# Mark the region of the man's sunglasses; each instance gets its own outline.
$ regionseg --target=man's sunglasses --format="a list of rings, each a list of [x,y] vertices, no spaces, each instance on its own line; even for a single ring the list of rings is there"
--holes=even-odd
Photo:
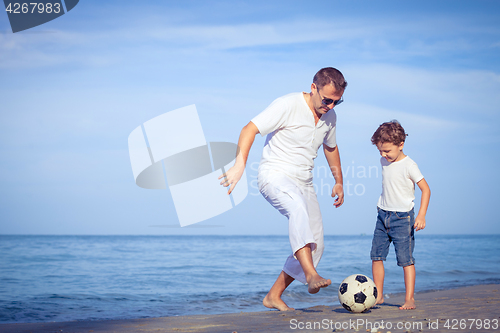
[[[344,101],[343,99],[343,95],[339,100],[335,100],[328,98],[323,98],[319,92],[319,90],[317,87],[317,91],[320,97],[321,99],[322,97],[322,103],[326,106],[331,105],[333,102],[334,106],[336,106],[340,104]]]

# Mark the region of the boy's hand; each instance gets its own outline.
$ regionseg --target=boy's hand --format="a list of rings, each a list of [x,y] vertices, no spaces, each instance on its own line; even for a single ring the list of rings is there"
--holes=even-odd
[[[415,231],[421,230],[425,228],[426,224],[426,222],[425,217],[420,217],[422,216],[418,215],[415,220],[414,227]]]
[[[337,208],[341,206],[343,204],[344,200],[344,196],[343,185],[339,184],[335,184],[332,191],[332,197],[336,197],[337,196],[336,200],[334,202],[334,206]]]
[[[425,216],[429,202],[430,198],[430,189],[425,179],[422,178],[417,184],[421,191],[422,191],[421,202],[419,211],[415,220],[414,227],[415,231],[417,231],[425,228],[426,225]]]

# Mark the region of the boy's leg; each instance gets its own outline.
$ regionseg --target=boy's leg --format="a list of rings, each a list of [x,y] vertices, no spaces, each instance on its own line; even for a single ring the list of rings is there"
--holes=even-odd
[[[294,309],[289,307],[281,298],[282,294],[287,287],[295,280],[283,271],[282,270],[277,279],[268,293],[265,297],[263,301],[263,305],[269,308],[275,308],[281,311],[285,311],[294,310]]]
[[[405,303],[398,309],[407,310],[416,309],[415,303],[414,296],[415,283],[416,273],[414,264],[403,267],[404,271],[404,277],[406,292],[405,299]]]
[[[377,299],[375,304],[382,304],[384,301],[383,293],[383,289],[385,274],[384,264],[382,260],[373,260],[372,263],[372,273],[373,279],[377,289]]]
[[[404,279],[406,292],[405,299],[405,303],[399,308],[403,310],[408,310],[415,309],[414,291],[415,289],[415,279],[416,275],[413,254],[415,244],[414,233],[414,213],[413,209],[408,212],[394,212],[394,216],[393,227],[391,231],[393,238],[398,265],[404,268]]]
[[[383,262],[387,257],[391,240],[388,234],[388,229],[390,226],[389,221],[391,213],[381,209],[377,208],[378,211],[377,220],[372,241],[372,247],[370,255],[372,260],[372,272],[373,280],[377,288],[377,297],[376,304],[381,304],[384,302],[383,291],[383,287],[385,275],[384,263]]]

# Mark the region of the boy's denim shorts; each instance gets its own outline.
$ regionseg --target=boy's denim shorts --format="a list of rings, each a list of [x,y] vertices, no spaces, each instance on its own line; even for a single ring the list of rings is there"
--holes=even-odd
[[[387,211],[377,207],[378,211],[378,215],[372,243],[371,256],[372,261],[381,260],[385,261],[388,253],[390,243],[393,242],[397,259],[397,265],[403,267],[411,265],[415,263],[413,256],[414,244],[414,209],[408,212],[403,212]]]

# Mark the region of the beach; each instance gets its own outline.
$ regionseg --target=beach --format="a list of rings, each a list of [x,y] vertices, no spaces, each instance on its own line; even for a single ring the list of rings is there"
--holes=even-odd
[[[226,314],[182,316],[138,319],[116,320],[0,324],[0,333],[37,332],[43,333],[54,332],[151,332],[168,333],[173,332],[228,333],[259,332],[406,332],[451,332],[455,331],[472,332],[500,332],[500,284],[489,284],[464,287],[452,289],[417,293],[416,297],[417,309],[406,311],[397,309],[404,301],[404,294],[392,295],[385,299],[385,303],[375,307],[365,313],[358,314],[350,313],[339,305],[329,306],[315,306],[288,312],[281,312],[272,310],[255,312],[246,312]]]
[[[500,235],[420,235],[416,253],[417,265],[416,298],[418,309],[414,311],[399,311],[396,306],[403,303],[403,273],[391,251],[387,261],[384,288],[386,304],[363,314],[352,314],[340,307],[337,296],[338,286],[345,277],[354,273],[370,275],[372,262],[366,259],[371,244],[371,237],[357,236],[326,236],[327,251],[318,269],[332,280],[331,286],[314,295],[308,294],[306,286],[294,282],[282,295],[286,303],[298,310],[290,313],[280,313],[263,308],[262,301],[276,277],[289,250],[287,236],[242,236],[238,237],[214,236],[0,236],[0,332],[291,332],[296,331],[339,332],[363,332],[379,327],[382,321],[391,323],[394,327],[381,329],[381,332],[406,332],[404,324],[413,325],[408,331],[416,332],[429,326],[448,332],[460,327],[460,320],[464,319],[468,325],[478,326],[485,319],[493,320],[499,317],[500,259],[494,254],[500,252]],[[362,327],[357,320],[364,320],[377,327]],[[255,250],[265,248],[270,244],[276,244],[276,251]],[[485,332],[498,331],[492,324]],[[180,256],[176,252],[180,248],[185,249]],[[397,329],[396,325],[401,322],[403,329]],[[185,283],[185,276],[189,276],[189,283]]]

